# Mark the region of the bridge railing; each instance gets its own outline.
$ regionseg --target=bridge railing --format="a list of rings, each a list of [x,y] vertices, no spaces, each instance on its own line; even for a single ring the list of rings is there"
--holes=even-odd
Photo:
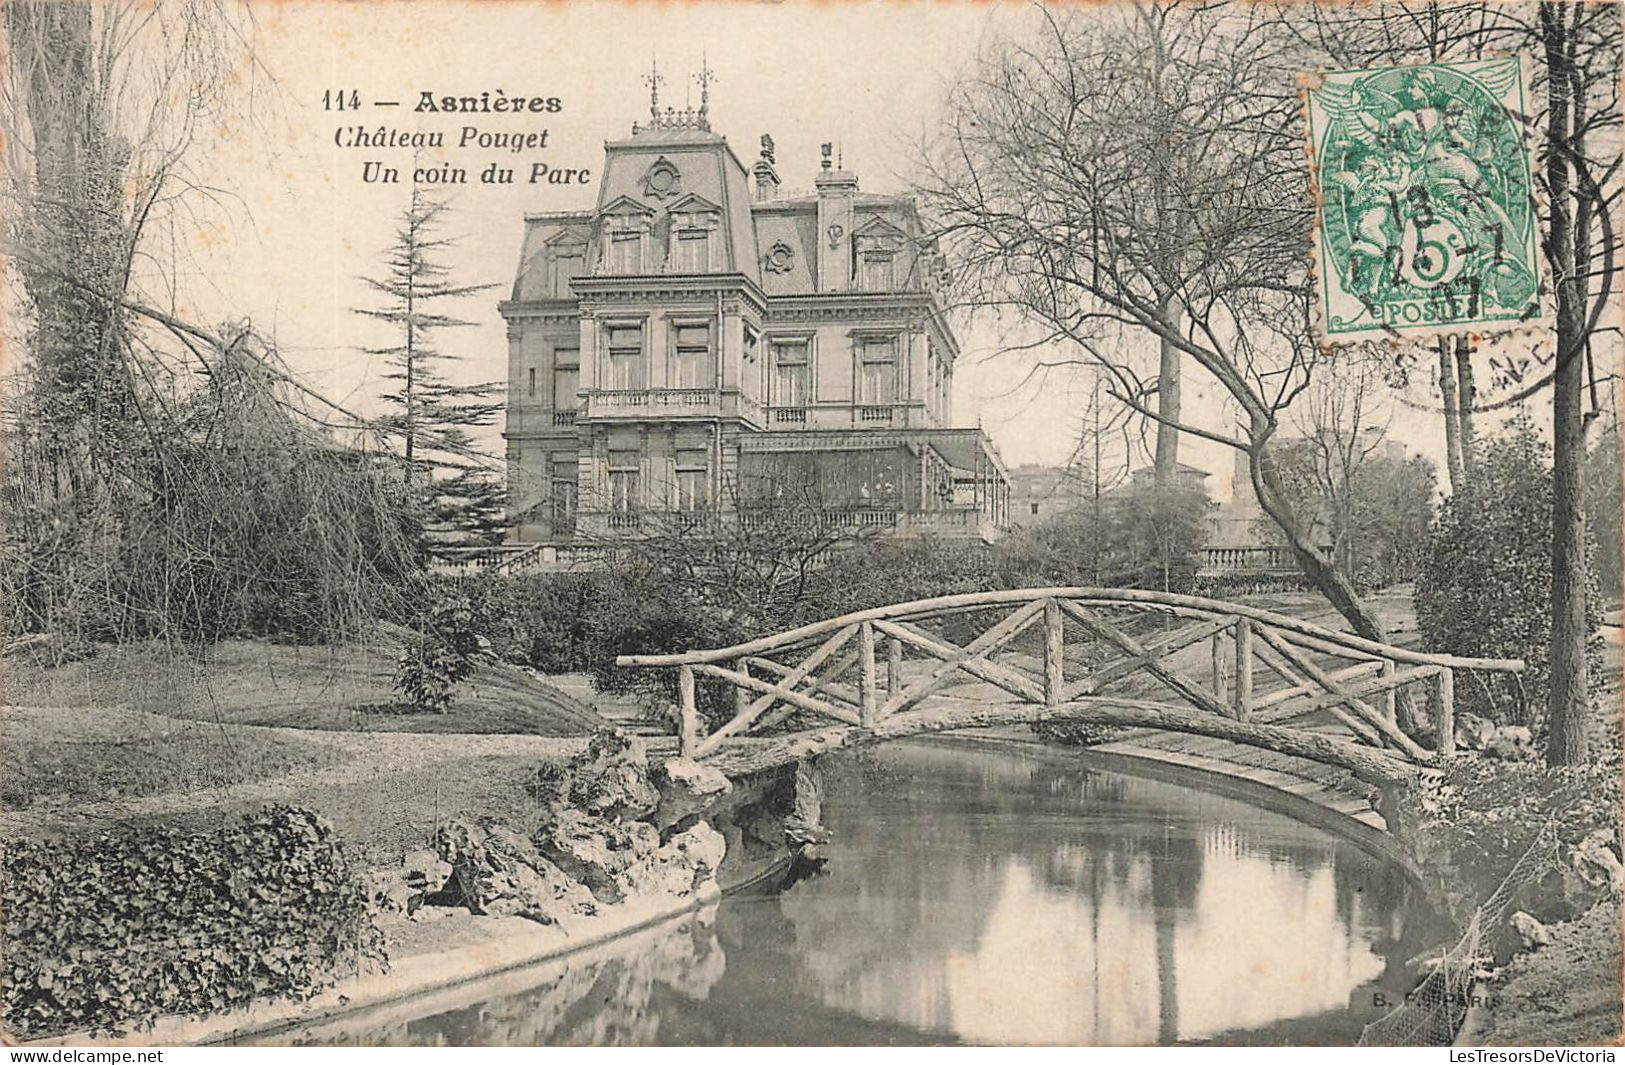
[[[970,680],[1001,690],[1015,702],[1051,710],[1086,703],[1144,707],[1156,705],[1107,691],[1110,686],[1142,672],[1160,684],[1178,706],[1245,725],[1271,726],[1319,713],[1331,716],[1359,742],[1424,764],[1455,751],[1454,684],[1456,670],[1521,671],[1522,661],[1432,654],[1385,644],[1244,604],[1143,590],[1068,587],[981,592],[902,603],[855,612],[726,648],[618,657],[617,666],[677,668],[680,748],[685,755],[704,759],[729,739],[773,729],[798,713],[870,731],[924,712],[953,685]],[[1415,683],[1432,686],[1436,748],[1428,749],[1398,726],[1396,704],[1400,692]],[[733,689],[733,715],[705,735],[695,692],[702,677]],[[924,623],[1003,609],[1009,611],[963,645],[922,627]],[[1182,618],[1188,624],[1153,639],[1131,631],[1121,614]],[[1206,640],[1211,650],[1205,678],[1173,656]],[[1067,657],[1068,642],[1081,639],[1099,661],[1083,666]],[[1034,628],[1043,634],[1036,654],[1012,646]],[[1259,676],[1278,678],[1280,687],[1255,693]],[[1250,736],[1260,729],[1230,729]]]

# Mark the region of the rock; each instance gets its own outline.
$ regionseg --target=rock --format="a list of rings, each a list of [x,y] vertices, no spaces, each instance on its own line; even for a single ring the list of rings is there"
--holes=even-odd
[[[674,758],[661,765],[654,776],[660,799],[654,823],[662,830],[704,813],[718,800],[733,792],[733,783],[720,771],[688,758]]]
[[[622,881],[624,875],[633,865],[651,858],[660,845],[658,832],[653,825],[643,822],[624,822],[597,817],[574,809],[560,810],[552,823],[539,830],[533,839],[540,853],[576,882],[585,885],[595,899],[608,903],[621,902],[627,893]]]
[[[1459,747],[1470,750],[1483,750],[1495,729],[1494,723],[1479,715],[1464,712],[1456,719],[1455,730],[1456,740]]]
[[[421,849],[404,855],[400,867],[373,871],[368,878],[369,896],[378,912],[399,912],[410,916],[423,906],[428,897],[441,892],[452,877],[453,865],[441,860],[433,850]]]
[[[1510,761],[1521,761],[1530,760],[1535,757],[1535,752],[1532,733],[1526,726],[1497,726],[1482,748],[1487,757]]]
[[[428,905],[417,908],[408,915],[411,921],[419,923],[439,920],[451,916],[455,910],[448,907]]]
[[[535,839],[539,851],[570,877],[584,885],[595,899],[610,904],[631,898],[688,896],[717,874],[728,847],[722,835],[703,821],[661,845],[657,830],[648,823],[610,821],[573,811],[563,811],[555,823],[539,831]]]
[[[1617,896],[1625,891],[1625,867],[1613,850],[1614,835],[1611,829],[1597,829],[1580,841],[1569,854],[1570,865],[1577,875],[1587,883],[1595,887],[1605,885]]]
[[[554,923],[564,917],[596,911],[592,894],[546,858],[530,840],[502,824],[487,820],[473,826],[456,820],[440,827],[435,836],[439,855],[453,865],[452,883],[459,900],[472,913],[493,916],[519,915],[543,923]]]
[[[631,820],[653,813],[659,805],[661,795],[649,778],[647,749],[642,739],[622,732],[603,730],[593,734],[585,754],[569,763],[570,784],[568,793],[571,805],[579,810],[606,817]]]
[[[700,822],[663,844],[648,858],[633,863],[617,879],[628,897],[641,898],[659,897],[682,898],[692,895],[705,883],[715,878],[726,852],[726,844],[722,835],[705,822]]]
[[[1550,933],[1546,926],[1527,913],[1520,911],[1512,915],[1511,924],[1521,939],[1526,950],[1532,950],[1550,943]]]

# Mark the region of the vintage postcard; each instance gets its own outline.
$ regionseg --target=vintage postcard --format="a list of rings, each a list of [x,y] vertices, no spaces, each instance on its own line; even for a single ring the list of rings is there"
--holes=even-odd
[[[275,1048],[674,1046],[1565,1047],[1565,1061],[1613,1061],[1621,1026],[1621,112],[1621,5],[1601,2],[1256,0],[975,3],[2,0],[4,353],[0,368],[0,1026],[9,1060],[131,1061]]]

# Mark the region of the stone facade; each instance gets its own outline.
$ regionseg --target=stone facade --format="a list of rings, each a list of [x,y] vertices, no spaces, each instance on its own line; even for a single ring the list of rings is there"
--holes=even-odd
[[[958,345],[936,288],[943,262],[909,198],[862,193],[855,175],[833,167],[827,152],[811,193],[792,195],[781,190],[769,137],[750,170],[709,126],[703,107],[697,112],[656,112],[628,138],[607,143],[598,204],[592,211],[529,214],[514,290],[498,307],[508,324],[509,362],[506,441],[516,543],[560,546],[649,526],[655,515],[739,515],[773,497],[788,469],[818,490],[816,505],[866,524],[986,538],[1008,523],[1009,480],[993,443],[978,429],[951,429],[951,392]]]

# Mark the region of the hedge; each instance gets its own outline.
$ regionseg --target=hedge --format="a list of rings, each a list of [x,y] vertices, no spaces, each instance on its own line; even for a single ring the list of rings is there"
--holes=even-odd
[[[49,842],[13,841],[6,843],[0,889],[4,901],[3,1020],[11,1034],[26,1039],[75,1030],[118,1031],[167,1014],[214,1014],[259,998],[308,997],[371,960],[384,964],[382,935],[371,921],[365,890],[328,825],[316,814],[296,808],[277,806],[211,833],[187,833],[164,827],[146,827],[93,837]]]

